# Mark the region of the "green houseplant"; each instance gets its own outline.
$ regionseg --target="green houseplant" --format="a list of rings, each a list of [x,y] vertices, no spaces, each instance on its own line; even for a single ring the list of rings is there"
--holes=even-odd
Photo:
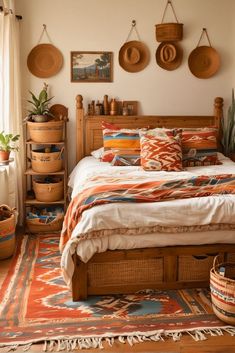
[[[226,118],[222,118],[222,133],[223,131],[222,141],[223,151],[225,155],[229,157],[235,161],[235,106],[234,89],[232,89],[232,100],[230,105],[228,109]]]
[[[18,151],[19,147],[15,144],[19,139],[20,135],[14,135],[10,133],[4,133],[4,131],[3,130],[0,134],[0,161],[5,161],[9,160],[9,156],[11,151]]]
[[[28,118],[33,121],[38,122],[44,122],[48,121],[50,117],[53,117],[53,114],[50,113],[49,108],[49,104],[53,97],[49,98],[48,97],[47,88],[48,86],[45,82],[43,87],[37,98],[30,90],[29,92],[31,95],[32,100],[28,100],[28,101],[31,105],[32,106],[30,110],[28,110],[29,114]]]

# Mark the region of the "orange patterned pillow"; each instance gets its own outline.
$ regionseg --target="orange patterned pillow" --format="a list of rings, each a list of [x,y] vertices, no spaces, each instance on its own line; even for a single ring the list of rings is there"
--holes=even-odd
[[[171,130],[169,129],[160,129],[156,128],[158,129],[149,130],[145,132],[140,132],[141,159],[141,165],[145,170],[166,171],[179,171],[183,170],[182,163],[181,135],[181,133],[176,129]]]
[[[203,128],[199,129],[197,128],[187,129],[183,129],[182,134],[182,140],[183,162],[183,166],[186,167],[213,165],[221,164],[218,159],[217,152],[217,141],[218,129],[214,128],[208,128]]]

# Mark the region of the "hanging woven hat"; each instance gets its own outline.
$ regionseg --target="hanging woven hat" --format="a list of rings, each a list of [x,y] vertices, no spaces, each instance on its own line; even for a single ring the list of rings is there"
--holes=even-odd
[[[148,48],[143,42],[139,41],[129,41],[124,44],[121,48],[119,52],[119,63],[122,68],[126,71],[131,72],[138,72],[142,70],[148,65],[150,57],[149,49]]]
[[[162,68],[166,70],[174,70],[179,67],[182,61],[183,55],[183,51],[181,47],[177,44],[172,42],[162,42],[158,47],[156,51],[156,61],[158,65]]]
[[[27,63],[28,68],[31,73],[36,76],[41,78],[45,78],[53,76],[59,72],[62,66],[63,62],[63,58],[61,53],[54,45],[50,44],[39,44],[32,49],[28,56]]]
[[[188,65],[190,70],[193,75],[199,78],[205,79],[210,77],[214,75],[218,70],[220,66],[220,57],[218,53],[211,45],[207,32],[206,28],[203,28],[197,47],[190,53],[188,60]],[[209,46],[199,46],[200,42],[202,38],[203,34],[205,34],[209,43]]]

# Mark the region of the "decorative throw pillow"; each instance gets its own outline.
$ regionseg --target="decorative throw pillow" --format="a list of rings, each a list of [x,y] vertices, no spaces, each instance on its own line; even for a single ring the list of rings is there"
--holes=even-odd
[[[103,121],[102,123],[103,133],[103,142],[104,152],[102,156],[101,160],[107,162],[112,162],[113,158],[117,153],[126,155],[125,154],[129,153],[133,155],[133,154],[139,156],[140,154],[140,139],[139,132],[146,129],[130,129],[120,128],[114,124]]]
[[[135,129],[122,129],[118,130],[104,129],[103,132],[103,146],[105,149],[109,149],[113,148],[117,149],[128,149],[126,148],[139,149],[140,147],[140,142],[139,131],[141,130]]]
[[[186,167],[201,166],[222,164],[219,161],[217,153],[217,140],[218,130],[215,128],[211,128],[207,127],[209,128],[205,128],[199,129],[198,128],[192,129],[184,129],[182,132],[182,142],[183,162],[183,166]]]
[[[120,150],[116,152],[114,152],[114,157],[111,163],[114,166],[140,166],[140,150]]]
[[[102,121],[101,126],[102,124],[102,129],[110,129],[115,130],[119,130],[122,129],[115,124],[111,123],[110,123],[106,121]]]
[[[140,133],[141,157],[141,165],[145,170],[166,171],[182,171],[182,160],[181,137],[181,132],[177,129],[161,129],[157,128]]]

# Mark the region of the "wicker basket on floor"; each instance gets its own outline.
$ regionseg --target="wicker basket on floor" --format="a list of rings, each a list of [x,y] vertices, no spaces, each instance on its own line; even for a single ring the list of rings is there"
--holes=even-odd
[[[227,323],[235,326],[235,263],[229,262],[219,262],[219,257],[217,256],[214,260],[213,266],[210,272],[210,284],[212,305],[214,312],[218,318]]]
[[[0,220],[0,260],[8,258],[13,255],[15,247],[15,209],[10,209],[10,207],[6,205],[1,205],[0,208],[0,216],[2,220]]]

